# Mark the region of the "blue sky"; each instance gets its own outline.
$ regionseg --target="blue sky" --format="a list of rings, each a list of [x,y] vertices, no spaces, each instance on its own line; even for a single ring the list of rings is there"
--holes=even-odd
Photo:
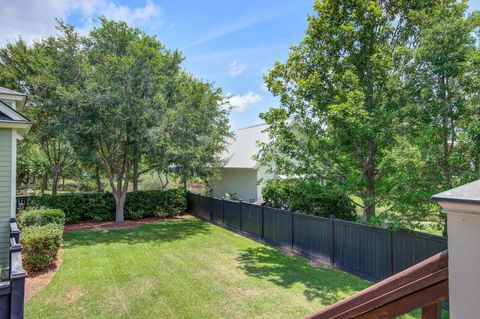
[[[73,25],[84,35],[95,24],[94,19],[101,15],[114,20],[124,20],[131,25],[140,28],[149,34],[154,34],[168,48],[181,50],[185,58],[183,66],[196,76],[213,83],[231,97],[230,103],[235,107],[230,114],[231,127],[235,129],[260,123],[259,113],[278,103],[264,86],[263,76],[276,60],[285,60],[288,55],[290,44],[299,42],[303,37],[307,22],[307,14],[312,11],[313,0],[265,0],[249,1],[232,0],[228,1],[212,0],[199,1],[187,0],[139,0],[135,1],[117,0],[48,0],[40,1],[18,0],[14,1],[0,0],[3,10],[16,13],[9,23],[18,26],[8,33],[15,35],[21,34],[26,40],[33,40],[54,33],[54,18],[61,18]]]
[[[313,1],[293,1],[263,0],[261,1],[227,1],[195,1],[163,1],[158,3],[163,9],[163,26],[150,25],[147,32],[157,34],[159,39],[171,48],[179,48],[186,57],[184,67],[194,74],[204,79],[211,81],[233,96],[231,103],[238,107],[231,112],[231,124],[234,129],[262,122],[257,115],[278,102],[265,89],[262,75],[272,66],[275,60],[285,60],[288,54],[290,44],[299,42],[303,37],[306,24],[307,13],[311,11]]]
[[[271,106],[277,105],[278,101],[265,89],[263,76],[273,65],[276,60],[284,61],[288,55],[290,45],[297,43],[303,38],[307,22],[307,14],[312,12],[313,0],[266,0],[246,1],[230,0],[226,1],[214,0],[138,0],[134,1],[114,0],[0,0],[1,12],[8,12],[0,22],[0,28],[7,31],[0,35],[0,45],[13,40],[20,35],[29,41],[54,33],[55,18],[61,18],[77,27],[84,34],[94,25],[94,19],[101,15],[117,20],[122,20],[151,34],[156,34],[159,40],[168,48],[181,50],[185,58],[184,67],[197,76],[214,83],[232,96],[230,101],[235,107],[230,116],[232,129],[260,123],[259,113],[265,111]],[[471,9],[480,9],[480,0],[470,0]]]

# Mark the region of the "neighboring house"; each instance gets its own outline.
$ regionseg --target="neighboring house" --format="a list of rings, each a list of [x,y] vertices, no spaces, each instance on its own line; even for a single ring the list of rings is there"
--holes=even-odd
[[[15,218],[16,206],[16,148],[18,139],[22,139],[24,134],[29,130],[32,124],[30,120],[21,115],[19,112],[24,106],[26,98],[25,94],[0,87],[0,266],[2,270],[2,278],[3,280],[8,268],[10,229],[10,218]]]
[[[262,201],[262,190],[267,180],[272,179],[275,175],[267,173],[267,168],[256,161],[253,157],[258,154],[260,148],[259,143],[269,141],[268,131],[268,124],[262,124],[239,129],[236,131],[232,139],[229,140],[229,145],[226,152],[222,155],[224,163],[220,170],[220,177],[216,180],[211,181],[212,192],[215,197],[222,197],[228,194],[234,194],[240,199],[250,202]]]

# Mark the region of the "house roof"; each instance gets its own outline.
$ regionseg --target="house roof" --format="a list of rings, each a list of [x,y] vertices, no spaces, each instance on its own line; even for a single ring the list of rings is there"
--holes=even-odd
[[[15,104],[15,109],[18,111],[22,110],[26,101],[27,95],[4,87],[0,87],[0,99],[9,101],[13,101]]]
[[[257,161],[252,158],[258,154],[260,147],[258,144],[261,142],[268,142],[269,138],[267,129],[270,126],[266,124],[260,124],[239,129],[235,132],[233,137],[229,141],[229,146],[222,156],[224,163],[223,168],[250,168],[252,169],[257,167]]]
[[[0,87],[0,94],[15,95],[26,96],[26,94],[9,89],[2,87]]]
[[[473,204],[480,204],[480,180],[475,181],[456,188],[437,194],[432,197],[432,200],[439,202],[453,202]]]
[[[0,122],[18,123],[31,124],[33,123],[27,118],[21,114],[4,102],[4,101],[0,100]]]

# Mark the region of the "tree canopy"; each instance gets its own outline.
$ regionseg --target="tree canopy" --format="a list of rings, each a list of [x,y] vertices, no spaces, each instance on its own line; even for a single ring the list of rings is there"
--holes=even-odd
[[[143,173],[153,170],[163,173],[173,171],[185,181],[193,175],[207,177],[213,174],[229,135],[228,110],[224,108],[222,91],[210,83],[197,79],[181,68],[182,56],[178,50],[168,50],[156,38],[126,24],[100,17],[98,26],[92,29],[88,35],[80,36],[74,28],[59,21],[58,26],[60,34],[37,42],[30,46],[20,40],[0,50],[0,84],[27,92],[31,98],[26,111],[36,124],[27,138],[28,145],[38,145],[48,161],[50,169],[42,174],[50,175],[53,180],[52,192],[56,193],[59,177],[67,174],[67,160],[74,160],[77,168],[94,172],[100,190],[100,169],[107,178],[116,202],[116,221],[122,222],[125,197],[131,183]],[[39,171],[26,159],[24,168]]]
[[[466,127],[459,128],[469,121],[474,94],[467,94],[467,79],[471,80],[473,58],[476,51],[475,34],[477,23],[476,14],[465,17],[466,3],[426,1],[419,2],[358,0],[353,1],[326,0],[315,2],[313,15],[309,16],[305,38],[297,45],[292,46],[287,62],[277,62],[265,78],[268,89],[280,99],[280,104],[260,116],[271,125],[270,133],[275,143],[263,146],[262,157],[265,162],[272,163],[278,173],[296,176],[315,176],[335,190],[361,197],[356,203],[363,206],[365,220],[370,220],[375,214],[376,207],[380,205],[388,210],[394,206],[401,208],[402,189],[398,182],[404,180],[403,186],[415,188],[424,206],[432,190],[438,191],[453,186],[445,168],[453,164],[458,157],[454,151],[460,143],[456,136],[467,132]],[[447,183],[415,179],[415,170],[431,171],[439,167],[437,175]],[[469,159],[461,158],[463,167],[469,170]],[[411,199],[409,210],[419,209]],[[446,146],[448,154],[443,152]]]

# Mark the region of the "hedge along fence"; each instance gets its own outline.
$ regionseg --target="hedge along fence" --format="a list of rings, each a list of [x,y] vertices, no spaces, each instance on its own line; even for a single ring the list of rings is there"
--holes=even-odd
[[[100,221],[113,220],[115,211],[115,201],[111,193],[70,193],[66,194],[36,196],[28,197],[27,201],[23,196],[17,200],[17,206],[24,208],[50,208],[61,209],[65,214],[65,219],[66,223],[73,223],[83,221]],[[127,193],[125,205],[125,219],[136,219],[150,217],[166,217],[173,216],[185,213],[187,208],[186,195],[186,189],[171,189],[166,191],[154,190],[144,190],[131,192]]]
[[[446,238],[415,232],[393,232],[389,230],[371,227],[367,225],[337,219],[297,213],[290,211],[242,202],[203,196],[198,194],[188,193],[187,197],[189,212],[201,218],[239,232],[254,239],[284,248],[290,249],[296,253],[310,258],[321,259],[340,269],[371,281],[380,281],[448,248]]]

